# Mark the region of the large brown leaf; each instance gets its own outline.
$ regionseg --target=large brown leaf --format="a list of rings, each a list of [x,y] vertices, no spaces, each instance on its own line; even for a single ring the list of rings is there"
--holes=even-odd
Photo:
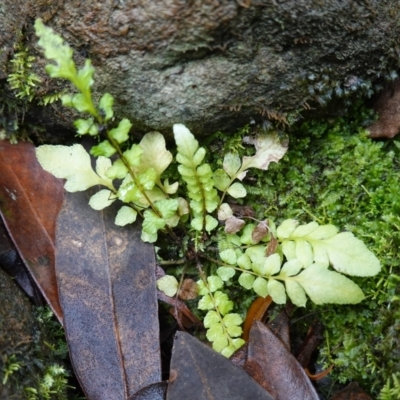
[[[319,398],[309,379],[301,366],[283,342],[266,326],[262,323],[258,321],[254,321],[250,334],[247,358],[244,368],[258,382],[267,390],[269,391],[276,400],[300,399],[303,400],[318,400]]]
[[[177,332],[175,339],[173,350],[169,383],[167,391],[167,400],[248,400],[273,400],[273,398],[242,369],[220,354],[216,352],[187,333],[183,332]]]
[[[140,225],[119,227],[114,224],[116,212],[115,207],[110,207],[101,212],[91,209],[88,205],[89,198],[95,192],[87,191],[73,194],[67,193],[65,203],[58,220],[56,242],[57,251],[56,260],[56,268],[61,306],[64,313],[64,324],[72,361],[76,374],[89,400],[123,400],[135,393],[142,387],[161,380],[159,345],[159,333],[155,274],[155,258],[153,246],[142,242],[140,238]]]
[[[4,222],[12,239],[38,287],[60,321],[62,321],[62,315],[59,303],[54,267],[54,254],[55,220],[63,201],[64,192],[62,180],[56,178],[42,169],[36,158],[34,146],[30,143],[23,142],[13,145],[5,141],[0,141],[0,208]]]

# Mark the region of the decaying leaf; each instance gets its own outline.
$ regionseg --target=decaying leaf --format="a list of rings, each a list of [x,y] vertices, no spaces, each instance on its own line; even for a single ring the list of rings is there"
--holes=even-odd
[[[282,341],[267,327],[259,321],[255,321],[250,332],[247,360],[244,367],[247,372],[252,376],[268,391],[269,391],[275,400],[301,399],[304,400],[320,400],[312,384],[301,366]]]
[[[63,184],[61,180],[43,170],[36,158],[34,146],[30,143],[24,142],[13,145],[5,141],[0,141],[0,208],[4,222],[21,257],[46,300],[59,320],[62,321],[62,314],[58,298],[58,293],[54,268],[54,257],[55,224],[56,218],[63,201],[64,195]]]
[[[136,392],[142,387],[161,380],[159,347],[159,334],[155,274],[155,257],[153,247],[140,241],[140,226],[118,227],[113,223],[117,206],[113,205],[100,213],[86,206],[92,191],[72,194],[66,193],[66,201],[59,215],[57,230],[57,248],[56,269],[61,303],[64,313],[65,328],[72,362],[77,376],[88,398],[110,400],[123,400]]]
[[[375,111],[379,116],[379,120],[366,129],[370,132],[370,137],[375,138],[392,138],[400,132],[400,79],[397,79],[381,92],[375,102],[373,107]]]
[[[220,400],[224,399],[235,400],[251,399],[264,400],[273,400],[269,393],[260,386],[244,371],[229,360],[211,349],[192,336],[184,332],[177,332],[174,344],[171,365],[170,382],[167,391],[167,400]]]
[[[225,224],[225,232],[228,234],[234,234],[240,231],[246,223],[245,222],[245,221],[234,216],[230,216],[232,217],[227,218]]]
[[[266,135],[261,135],[253,139],[247,138],[247,143],[254,144],[256,150],[256,154],[251,157],[244,156],[242,164],[240,171],[245,171],[250,168],[256,168],[264,170],[267,170],[270,162],[277,162],[283,157],[287,150],[288,146],[282,144],[277,133],[275,132]]]

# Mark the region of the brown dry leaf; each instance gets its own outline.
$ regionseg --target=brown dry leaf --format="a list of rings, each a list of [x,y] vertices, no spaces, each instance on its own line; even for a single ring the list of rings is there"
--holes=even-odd
[[[373,107],[379,116],[379,120],[366,129],[370,132],[370,137],[375,138],[392,138],[400,132],[400,79],[397,79],[380,93]]]
[[[264,389],[271,393],[275,400],[301,399],[304,400],[319,400],[317,393],[303,369],[284,343],[266,326],[258,321],[254,321],[250,334],[247,359],[244,368]]]
[[[190,300],[195,299],[198,295],[198,287],[197,283],[193,280],[189,278],[185,279],[184,280],[180,289],[179,288],[178,296],[183,300]]]
[[[225,226],[225,232],[228,234],[234,234],[238,232],[242,229],[246,222],[234,216],[233,216],[226,219]]]
[[[231,361],[202,343],[197,339],[184,332],[177,332],[174,343],[171,364],[170,382],[167,391],[167,400],[241,400],[246,399],[269,400],[274,400],[269,393],[259,385],[244,371],[239,367],[233,364]]]
[[[62,321],[62,314],[59,302],[54,266],[54,259],[55,221],[62,204],[64,196],[63,182],[42,169],[36,158],[34,146],[30,143],[24,142],[13,145],[5,141],[0,141],[0,208],[4,222],[12,240],[16,246],[21,257],[39,288],[60,322]]]
[[[267,224],[268,220],[266,220],[259,222],[259,223],[254,229],[252,233],[252,239],[255,243],[259,243],[261,240],[263,238],[268,234],[269,230],[268,231],[268,226]]]
[[[155,256],[153,246],[140,240],[141,228],[139,224],[118,227],[114,223],[117,205],[110,206],[101,212],[91,209],[88,205],[89,198],[94,194],[94,189],[83,192],[66,194],[66,200],[58,218],[56,243],[57,247],[56,268],[60,299],[64,314],[64,324],[73,367],[84,391],[89,399],[103,400],[124,400],[143,387],[161,380],[158,315],[155,272]]]

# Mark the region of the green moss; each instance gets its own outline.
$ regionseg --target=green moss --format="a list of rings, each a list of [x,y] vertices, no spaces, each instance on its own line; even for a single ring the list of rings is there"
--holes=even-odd
[[[313,218],[322,224],[330,223],[352,232],[366,243],[382,262],[383,270],[378,276],[366,279],[356,279],[368,298],[358,306],[312,306],[326,327],[326,339],[320,352],[320,361],[327,366],[334,362],[335,367],[330,379],[342,383],[356,379],[366,390],[376,395],[385,383],[387,377],[400,370],[400,311],[399,307],[400,243],[400,199],[398,187],[400,179],[400,147],[398,141],[380,142],[370,140],[363,128],[374,116],[361,107],[356,107],[346,117],[327,121],[309,121],[291,129],[289,152],[279,164],[272,164],[266,174],[256,173],[249,176],[247,188],[253,197],[248,199],[253,204],[259,215],[263,213],[277,222],[291,217],[306,222]]]

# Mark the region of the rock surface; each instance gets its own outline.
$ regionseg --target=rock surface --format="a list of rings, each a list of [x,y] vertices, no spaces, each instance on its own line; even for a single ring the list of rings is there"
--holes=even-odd
[[[0,43],[3,50],[0,60],[0,70],[9,71],[9,65],[5,65],[5,54],[11,54],[12,39],[17,28],[24,26],[26,45],[36,57],[35,72],[43,79],[37,90],[37,97],[62,90],[65,84],[50,82],[43,72],[44,60],[36,45],[32,25],[35,18],[40,17],[62,35],[75,48],[76,60],[80,65],[86,57],[91,58],[96,69],[95,96],[107,91],[115,95],[117,114],[132,119],[138,132],[154,129],[170,133],[172,123],[184,123],[197,134],[205,134],[220,130],[232,130],[254,119],[278,120],[284,123],[296,119],[298,111],[310,107],[317,108],[335,97],[345,97],[356,91],[369,96],[378,80],[394,78],[399,65],[400,7],[398,0],[379,1],[323,0],[176,0],[118,0],[108,1],[70,0],[21,0],[14,6],[14,2],[7,0],[0,8]],[[34,110],[33,114],[50,124],[71,127],[71,116],[62,111],[54,102],[49,112]],[[13,26],[6,25],[13,18]]]

